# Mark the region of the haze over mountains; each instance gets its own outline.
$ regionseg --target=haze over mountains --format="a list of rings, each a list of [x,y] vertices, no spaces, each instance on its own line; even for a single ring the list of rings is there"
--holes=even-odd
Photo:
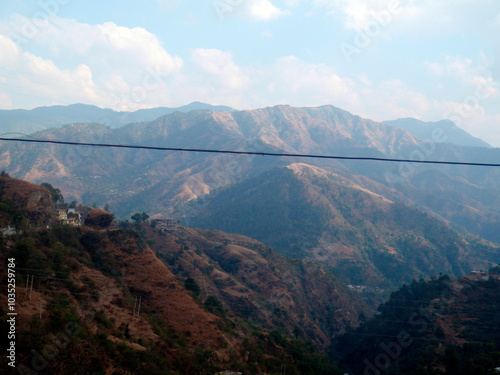
[[[487,374],[498,357],[496,336],[475,328],[474,315],[484,312],[491,330],[500,329],[493,312],[498,304],[498,277],[500,258],[500,170],[490,167],[390,163],[191,152],[172,152],[11,142],[0,143],[0,169],[15,177],[37,183],[48,182],[61,190],[67,203],[74,200],[93,207],[108,205],[119,219],[128,219],[137,212],[179,221],[173,230],[157,229],[155,222],[96,227],[90,224],[75,228],[55,223],[57,217],[49,189],[0,175],[0,224],[23,229],[7,241],[0,235],[0,249],[18,260],[21,269],[38,269],[37,280],[45,284],[45,295],[35,291],[33,300],[24,297],[20,354],[31,359],[30,349],[45,337],[37,327],[26,324],[39,314],[37,306],[46,306],[46,319],[40,323],[45,331],[68,320],[77,322],[86,334],[72,339],[72,348],[47,367],[55,373],[80,366],[79,355],[91,374],[111,368],[132,372],[185,374],[241,368],[244,373],[278,373],[286,363],[287,373],[323,375],[341,374],[334,363],[356,375],[381,366],[377,359],[388,332],[395,338],[403,329],[424,340],[442,339],[444,345],[414,345],[390,366],[387,373],[438,374],[442,368],[459,373]],[[244,111],[202,109],[185,112],[177,111],[149,120],[155,111],[129,114],[143,120],[115,127],[91,121],[104,110],[78,105],[59,118],[44,117],[46,129],[31,134],[32,138],[169,147],[354,156],[364,156],[496,163],[500,158],[500,150],[481,143],[448,123],[422,124],[414,120],[396,120],[401,126],[367,120],[335,107],[300,108],[280,106]],[[434,303],[443,299],[442,289],[451,289],[460,313],[433,310]],[[410,314],[418,314],[437,323],[417,330]],[[95,314],[95,321],[85,322],[86,314],[79,308],[81,295],[90,296],[84,307]],[[457,277],[488,268],[491,274],[475,273],[476,277],[452,281],[441,273]],[[81,120],[62,126],[50,126],[73,116]],[[464,356],[462,372],[458,372],[457,350]],[[488,339],[488,344],[471,348],[475,342]],[[140,320],[136,311],[138,298],[142,303]],[[376,306],[390,297],[388,301],[373,316]],[[359,362],[359,353],[374,363]],[[45,276],[66,274],[66,279]],[[83,214],[92,208],[78,206]],[[92,341],[92,350],[82,347]]]
[[[451,120],[443,120],[435,122],[426,122],[411,118],[400,119],[383,122],[406,130],[422,140],[444,143],[449,143],[461,146],[480,147],[491,147],[488,143],[478,138],[473,136],[457,126]]]
[[[494,168],[462,166],[445,166],[328,160],[236,155],[71,147],[3,142],[0,148],[0,167],[16,177],[39,183],[47,181],[60,188],[68,201],[75,199],[86,204],[109,205],[119,217],[126,218],[136,211],[147,212],[154,217],[172,217],[186,224],[193,224],[250,235],[257,234],[242,227],[260,220],[258,208],[267,191],[276,190],[276,196],[269,199],[277,207],[292,207],[297,200],[309,203],[289,214],[290,225],[275,239],[269,232],[257,238],[269,242],[285,253],[320,259],[324,254],[312,254],[320,241],[326,241],[325,249],[333,254],[341,249],[359,263],[353,269],[371,264],[373,274],[367,273],[356,279],[374,285],[393,279],[402,283],[407,260],[398,249],[394,250],[395,268],[402,266],[396,278],[374,265],[376,260],[366,258],[366,246],[379,247],[387,255],[399,246],[396,233],[413,231],[394,217],[393,207],[409,206],[440,220],[442,234],[451,228],[463,233],[477,235],[489,241],[500,242],[500,171]],[[104,143],[135,144],[154,146],[322,154],[326,155],[369,156],[480,162],[497,162],[500,158],[500,149],[485,147],[471,147],[425,141],[402,128],[365,119],[335,107],[300,108],[277,106],[245,111],[194,110],[186,113],[177,111],[154,120],[128,124],[115,129],[101,124],[74,124],[47,129],[32,135],[39,138]],[[428,276],[437,271],[434,265],[439,264],[443,271],[459,275],[479,265],[465,238],[457,237],[449,243],[457,255],[440,259],[433,250],[440,245],[416,231],[412,246],[421,243],[427,253],[406,277]],[[213,215],[227,216],[237,207],[236,212],[246,212],[245,219],[225,225]],[[289,166],[285,179],[292,178],[289,183],[307,188],[283,190],[280,181],[285,166]],[[448,140],[455,139],[456,128],[447,126],[440,129]],[[496,262],[494,245],[484,244],[492,254],[482,258],[483,262]],[[303,236],[292,235],[298,223],[309,229]],[[218,207],[219,211],[205,212],[204,207]],[[331,257],[331,265],[335,266],[338,254]],[[372,224],[373,220],[380,220],[382,228]],[[408,215],[421,215],[416,211],[406,211]],[[370,220],[357,215],[363,211]],[[414,225],[430,226],[424,222]]]
[[[220,111],[233,111],[233,109],[223,106],[214,106],[198,102],[193,103],[177,108],[165,108],[167,107],[148,109],[143,109],[132,112],[128,111],[118,111],[100,108],[92,105],[76,104],[65,106],[58,106],[40,107],[30,110],[0,110],[0,121],[3,132],[16,132],[28,134],[45,129],[71,123],[97,123],[104,124],[112,128],[116,128],[132,122],[151,121],[157,118],[176,111],[183,112],[188,112],[193,110],[208,109]]]

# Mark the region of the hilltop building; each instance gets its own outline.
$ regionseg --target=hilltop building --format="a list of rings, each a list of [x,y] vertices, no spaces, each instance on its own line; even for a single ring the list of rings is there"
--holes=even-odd
[[[171,230],[175,231],[178,230],[178,224],[175,220],[167,219],[155,219],[154,222],[156,223],[156,227],[159,229],[167,230]]]
[[[64,224],[70,225],[76,227],[80,226],[81,224],[81,214],[74,208],[71,208],[67,209],[58,209],[57,212],[57,216],[58,220]]]

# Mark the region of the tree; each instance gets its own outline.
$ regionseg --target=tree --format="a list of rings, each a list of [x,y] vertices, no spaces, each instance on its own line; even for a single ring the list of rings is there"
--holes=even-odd
[[[69,207],[72,208],[76,208],[77,202],[76,200],[75,200],[71,202]]]
[[[53,203],[56,205],[60,204],[64,204],[64,198],[60,190],[61,189],[54,188],[51,184],[47,183],[42,183],[41,186],[47,189],[51,194]]]
[[[204,306],[209,312],[214,314],[223,316],[225,315],[225,311],[221,303],[217,297],[210,295],[212,296],[208,296],[204,304]]]
[[[131,216],[132,221],[137,224],[144,222],[149,218],[149,217],[150,216],[143,212],[142,214],[138,212]]]
[[[135,214],[131,216],[132,221],[137,224],[141,223],[142,221],[142,215],[139,213],[135,213]]]
[[[4,170],[2,170],[0,174],[1,177],[10,177],[10,175]]]
[[[185,286],[187,290],[192,291],[197,297],[200,293],[200,288],[199,286],[193,278],[187,278],[185,281]]]
[[[110,212],[110,207],[108,203],[106,203],[104,207],[104,210],[108,212]]]

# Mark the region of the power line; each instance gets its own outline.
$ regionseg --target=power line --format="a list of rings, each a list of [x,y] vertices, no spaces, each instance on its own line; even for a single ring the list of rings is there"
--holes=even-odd
[[[10,141],[38,143],[54,144],[76,146],[85,146],[111,148],[118,148],[137,149],[163,151],[190,152],[215,153],[241,155],[254,155],[280,157],[293,157],[325,159],[354,160],[407,163],[430,164],[459,165],[471,166],[494,167],[500,167],[499,163],[482,163],[474,162],[452,161],[424,160],[372,157],[352,156],[324,155],[304,154],[246,151],[190,148],[149,146],[139,145],[109,144],[50,140],[34,139],[8,138],[1,137],[0,141]]]

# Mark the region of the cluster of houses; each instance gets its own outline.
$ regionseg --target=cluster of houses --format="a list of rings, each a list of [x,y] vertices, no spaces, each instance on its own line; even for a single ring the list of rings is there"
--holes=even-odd
[[[65,224],[76,227],[81,226],[82,222],[81,221],[81,214],[74,208],[69,208],[67,209],[58,209],[57,212],[57,216],[58,220],[64,224]]]
[[[165,230],[174,231],[178,229],[178,224],[175,220],[167,219],[155,219],[151,222],[155,222],[156,226],[156,228]]]
[[[75,227],[82,226],[82,218],[81,213],[74,208],[69,208],[67,209],[56,209],[57,215],[56,219],[61,223],[69,225]],[[17,229],[9,225],[6,227],[0,228],[0,232],[5,236],[13,236],[21,232]],[[50,221],[44,223],[44,226],[50,227]]]

